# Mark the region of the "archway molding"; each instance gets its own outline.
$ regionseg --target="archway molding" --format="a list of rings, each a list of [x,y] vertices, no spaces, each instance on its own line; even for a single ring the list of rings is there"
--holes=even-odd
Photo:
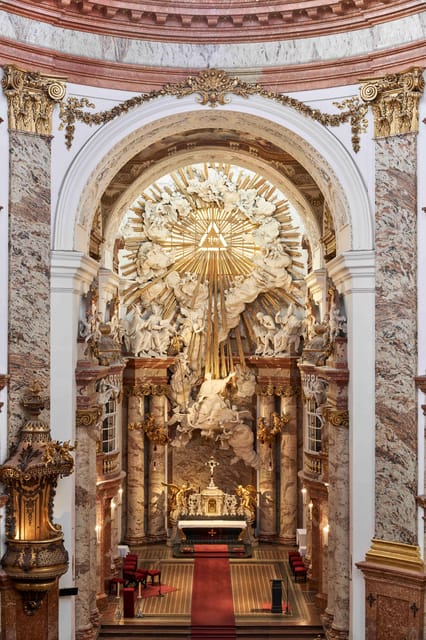
[[[53,239],[53,249],[82,251],[87,254],[93,216],[102,195],[120,166],[122,166],[141,150],[171,130],[182,132],[193,126],[211,128],[225,126],[237,127],[239,131],[253,133],[253,126],[266,139],[272,140],[299,161],[316,181],[330,207],[335,226],[338,252],[356,249],[371,249],[373,245],[373,229],[371,209],[367,191],[359,171],[350,154],[329,130],[292,109],[257,96],[244,99],[234,95],[229,103],[210,110],[200,106],[192,95],[181,99],[165,97],[137,108],[97,130],[82,147],[74,159],[64,179],[58,198]]]
[[[120,168],[143,148],[157,140],[171,127],[183,132],[190,127],[210,128],[235,125],[244,133],[255,126],[265,140],[272,139],[295,157],[310,173],[321,189],[333,215],[337,239],[337,259],[326,268],[347,300],[349,346],[351,437],[350,485],[351,489],[351,521],[356,524],[351,544],[351,556],[354,562],[362,560],[372,534],[374,504],[365,505],[365,495],[374,495],[374,457],[372,445],[374,430],[374,402],[369,381],[374,374],[374,286],[373,217],[366,187],[351,155],[330,131],[289,108],[258,97],[246,99],[234,97],[230,103],[212,110],[201,107],[192,96],[178,100],[170,97],[162,98],[137,109],[100,128],[85,143],[72,161],[59,193],[53,239],[52,274],[52,389],[51,396],[53,423],[58,427],[62,439],[75,438],[75,422],[72,407],[75,391],[74,370],[79,297],[91,274],[95,275],[96,263],[87,257],[93,217],[102,195]],[[351,619],[363,620],[364,598],[362,576],[355,569],[351,586]],[[67,511],[72,500],[74,490],[70,482],[58,501],[57,509]],[[356,478],[356,470],[361,462],[366,469],[362,486]],[[68,397],[69,412],[65,421],[63,414],[64,392]],[[70,571],[62,582],[72,580]],[[70,541],[71,555],[74,551],[74,542]]]

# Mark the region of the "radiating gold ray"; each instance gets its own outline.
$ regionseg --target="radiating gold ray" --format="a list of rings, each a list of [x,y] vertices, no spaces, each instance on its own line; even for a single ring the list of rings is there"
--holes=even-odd
[[[125,278],[136,277],[137,269],[136,263],[140,244],[149,240],[144,235],[144,221],[145,201],[160,202],[165,194],[182,194],[189,204],[190,210],[186,216],[178,220],[170,230],[169,237],[155,243],[170,251],[174,258],[174,263],[160,276],[147,283],[135,283],[125,291],[125,300],[135,300],[166,277],[171,271],[177,271],[182,278],[186,271],[196,275],[196,285],[188,305],[193,309],[196,305],[201,285],[208,281],[208,295],[206,325],[203,334],[193,334],[188,349],[192,361],[199,362],[204,349],[205,355],[205,371],[210,371],[213,377],[225,376],[233,366],[232,344],[236,350],[240,362],[244,365],[244,340],[253,345],[257,344],[254,328],[254,314],[258,309],[273,315],[285,303],[298,302],[292,293],[279,289],[259,294],[258,298],[241,314],[240,325],[229,332],[226,326],[226,291],[232,287],[235,277],[240,275],[246,278],[254,271],[253,257],[261,254],[253,239],[253,234],[260,224],[253,224],[237,206],[226,209],[214,202],[206,202],[196,194],[187,192],[190,181],[201,176],[201,180],[208,180],[209,168],[213,168],[225,178],[231,180],[237,190],[255,190],[257,195],[274,204],[275,209],[272,215],[280,224],[279,238],[283,247],[293,260],[288,272],[292,275],[294,287],[301,290],[304,266],[300,249],[301,232],[293,223],[289,203],[275,187],[262,176],[224,163],[211,164],[206,163],[178,168],[169,178],[150,185],[132,205],[128,223],[133,235],[125,240],[126,255],[121,254],[121,273]],[[165,286],[157,297],[163,306],[163,316],[173,318],[179,307],[174,291]],[[228,338],[220,345],[218,340],[220,331]]]

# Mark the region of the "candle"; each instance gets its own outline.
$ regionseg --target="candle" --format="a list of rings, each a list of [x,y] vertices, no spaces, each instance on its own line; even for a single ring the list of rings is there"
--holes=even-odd
[[[141,581],[139,581],[138,586],[138,596],[140,599],[141,595]]]
[[[323,528],[323,540],[324,546],[328,546],[329,527],[329,526],[327,523]]]
[[[117,597],[121,596],[120,595],[120,583],[118,583],[117,586]]]

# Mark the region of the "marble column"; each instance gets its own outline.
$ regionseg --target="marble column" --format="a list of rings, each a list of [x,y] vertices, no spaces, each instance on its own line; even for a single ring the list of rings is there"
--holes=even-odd
[[[375,395],[376,399],[375,480],[375,535],[364,563],[358,563],[365,575],[369,604],[366,608],[366,640],[385,637],[391,629],[394,636],[413,635],[420,632],[423,612],[424,564],[420,557],[416,500],[418,455],[417,406],[416,390],[413,381],[417,372],[417,262],[416,257],[417,235],[417,150],[418,104],[424,88],[423,70],[415,67],[404,72],[365,81],[361,89],[361,97],[372,104],[375,128],[376,215],[375,224],[376,254],[376,366]],[[419,614],[413,616],[409,607],[408,596]],[[387,607],[379,606],[386,596]],[[403,595],[401,588],[402,581],[407,595]],[[380,565],[380,579],[376,567]]]
[[[281,454],[280,458],[281,462],[280,505],[280,526],[279,537],[281,542],[285,544],[294,544],[296,535],[297,519],[297,399],[295,394],[288,397],[281,396],[281,415],[286,415],[289,419],[289,421],[283,430],[280,444]]]
[[[97,575],[97,563],[93,562],[97,555],[98,547],[96,537],[96,462],[98,423],[102,415],[102,410],[99,406],[90,407],[77,409],[77,432],[78,446],[76,452],[76,470],[75,503],[79,516],[76,521],[76,529],[75,533],[76,541],[75,564],[76,581],[78,585],[78,593],[75,610],[76,620],[76,640],[91,640],[97,637],[97,626],[96,621],[97,613],[96,594],[98,590]]]
[[[259,456],[260,460],[258,472],[259,510],[258,535],[259,539],[266,541],[274,538],[277,534],[277,530],[275,516],[275,486],[274,488],[275,460],[274,441],[271,442],[259,443]],[[268,425],[270,424],[272,411],[275,411],[275,395],[260,395],[259,400],[258,417],[264,417]]]
[[[376,150],[375,160],[376,180],[376,217],[375,228],[376,250],[376,506],[375,537],[380,540],[390,540],[412,545],[417,543],[417,522],[415,496],[417,465],[417,422],[416,393],[413,381],[416,374],[417,352],[416,259],[413,259],[417,242],[416,228],[417,212],[417,150],[418,102],[423,91],[422,70],[414,68],[405,73],[395,74],[392,80],[386,77],[365,83],[361,89],[362,97],[372,104],[375,122]],[[389,484],[389,477],[398,480]]]
[[[44,389],[50,389],[50,346],[48,337],[50,333],[50,272],[51,178],[51,120],[54,106],[65,94],[64,83],[41,74],[23,71],[11,65],[6,65],[2,85],[8,101],[9,155],[9,318],[8,372],[10,376],[8,405],[9,413],[8,441],[14,441],[24,419],[21,403],[23,390],[28,388],[36,378]],[[45,411],[42,419],[49,422]]]
[[[167,512],[166,497],[166,488],[162,483],[166,481],[166,446],[152,439],[149,443],[149,494],[148,517],[148,535],[151,540],[157,540],[161,541],[166,539],[166,516]],[[167,408],[167,398],[163,395],[153,395],[150,399],[150,411],[155,423],[160,429],[164,428]]]
[[[349,627],[349,578],[350,568],[349,545],[349,445],[348,432],[349,422],[348,411],[331,408],[326,412],[329,434],[329,511],[328,515],[330,526],[328,546],[328,603],[327,610],[332,612],[333,618],[329,638],[347,639]]]
[[[9,153],[9,221],[8,352],[8,373],[10,377],[8,388],[8,445],[16,444],[19,430],[25,421],[22,404],[23,395],[36,379],[47,392],[50,386],[50,245],[51,207],[51,145],[52,115],[54,107],[65,95],[64,81],[37,73],[24,71],[11,65],[5,65],[2,86],[8,105]],[[18,616],[8,622],[8,637],[20,638],[27,637],[30,624],[35,639],[41,640],[58,636],[58,587],[53,587],[47,595],[46,602],[31,618]],[[8,588],[3,598],[11,609],[16,598],[22,599],[15,590]],[[43,421],[50,424],[49,412],[45,409],[40,416]],[[14,513],[13,517],[19,520],[19,513]]]
[[[145,519],[144,468],[145,434],[140,428],[132,428],[140,425],[144,418],[144,403],[143,396],[130,395],[128,399],[128,433],[127,474],[127,524],[126,543],[130,545],[140,544],[146,540]]]

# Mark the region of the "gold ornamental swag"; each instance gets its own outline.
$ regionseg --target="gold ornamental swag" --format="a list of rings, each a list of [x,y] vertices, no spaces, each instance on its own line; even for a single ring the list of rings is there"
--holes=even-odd
[[[203,163],[182,167],[152,184],[136,199],[121,224],[120,232],[125,244],[120,256],[120,272],[125,281],[124,300],[127,311],[138,307],[141,314],[147,306],[154,304],[164,321],[179,327],[171,342],[179,352],[179,341],[183,341],[190,361],[198,363],[198,374],[204,364],[205,373],[215,378],[225,378],[234,368],[234,355],[244,365],[246,355],[254,352],[259,314],[275,316],[284,307],[290,304],[303,305],[302,297],[304,258],[297,216],[285,196],[262,176],[245,168],[219,163]]]

